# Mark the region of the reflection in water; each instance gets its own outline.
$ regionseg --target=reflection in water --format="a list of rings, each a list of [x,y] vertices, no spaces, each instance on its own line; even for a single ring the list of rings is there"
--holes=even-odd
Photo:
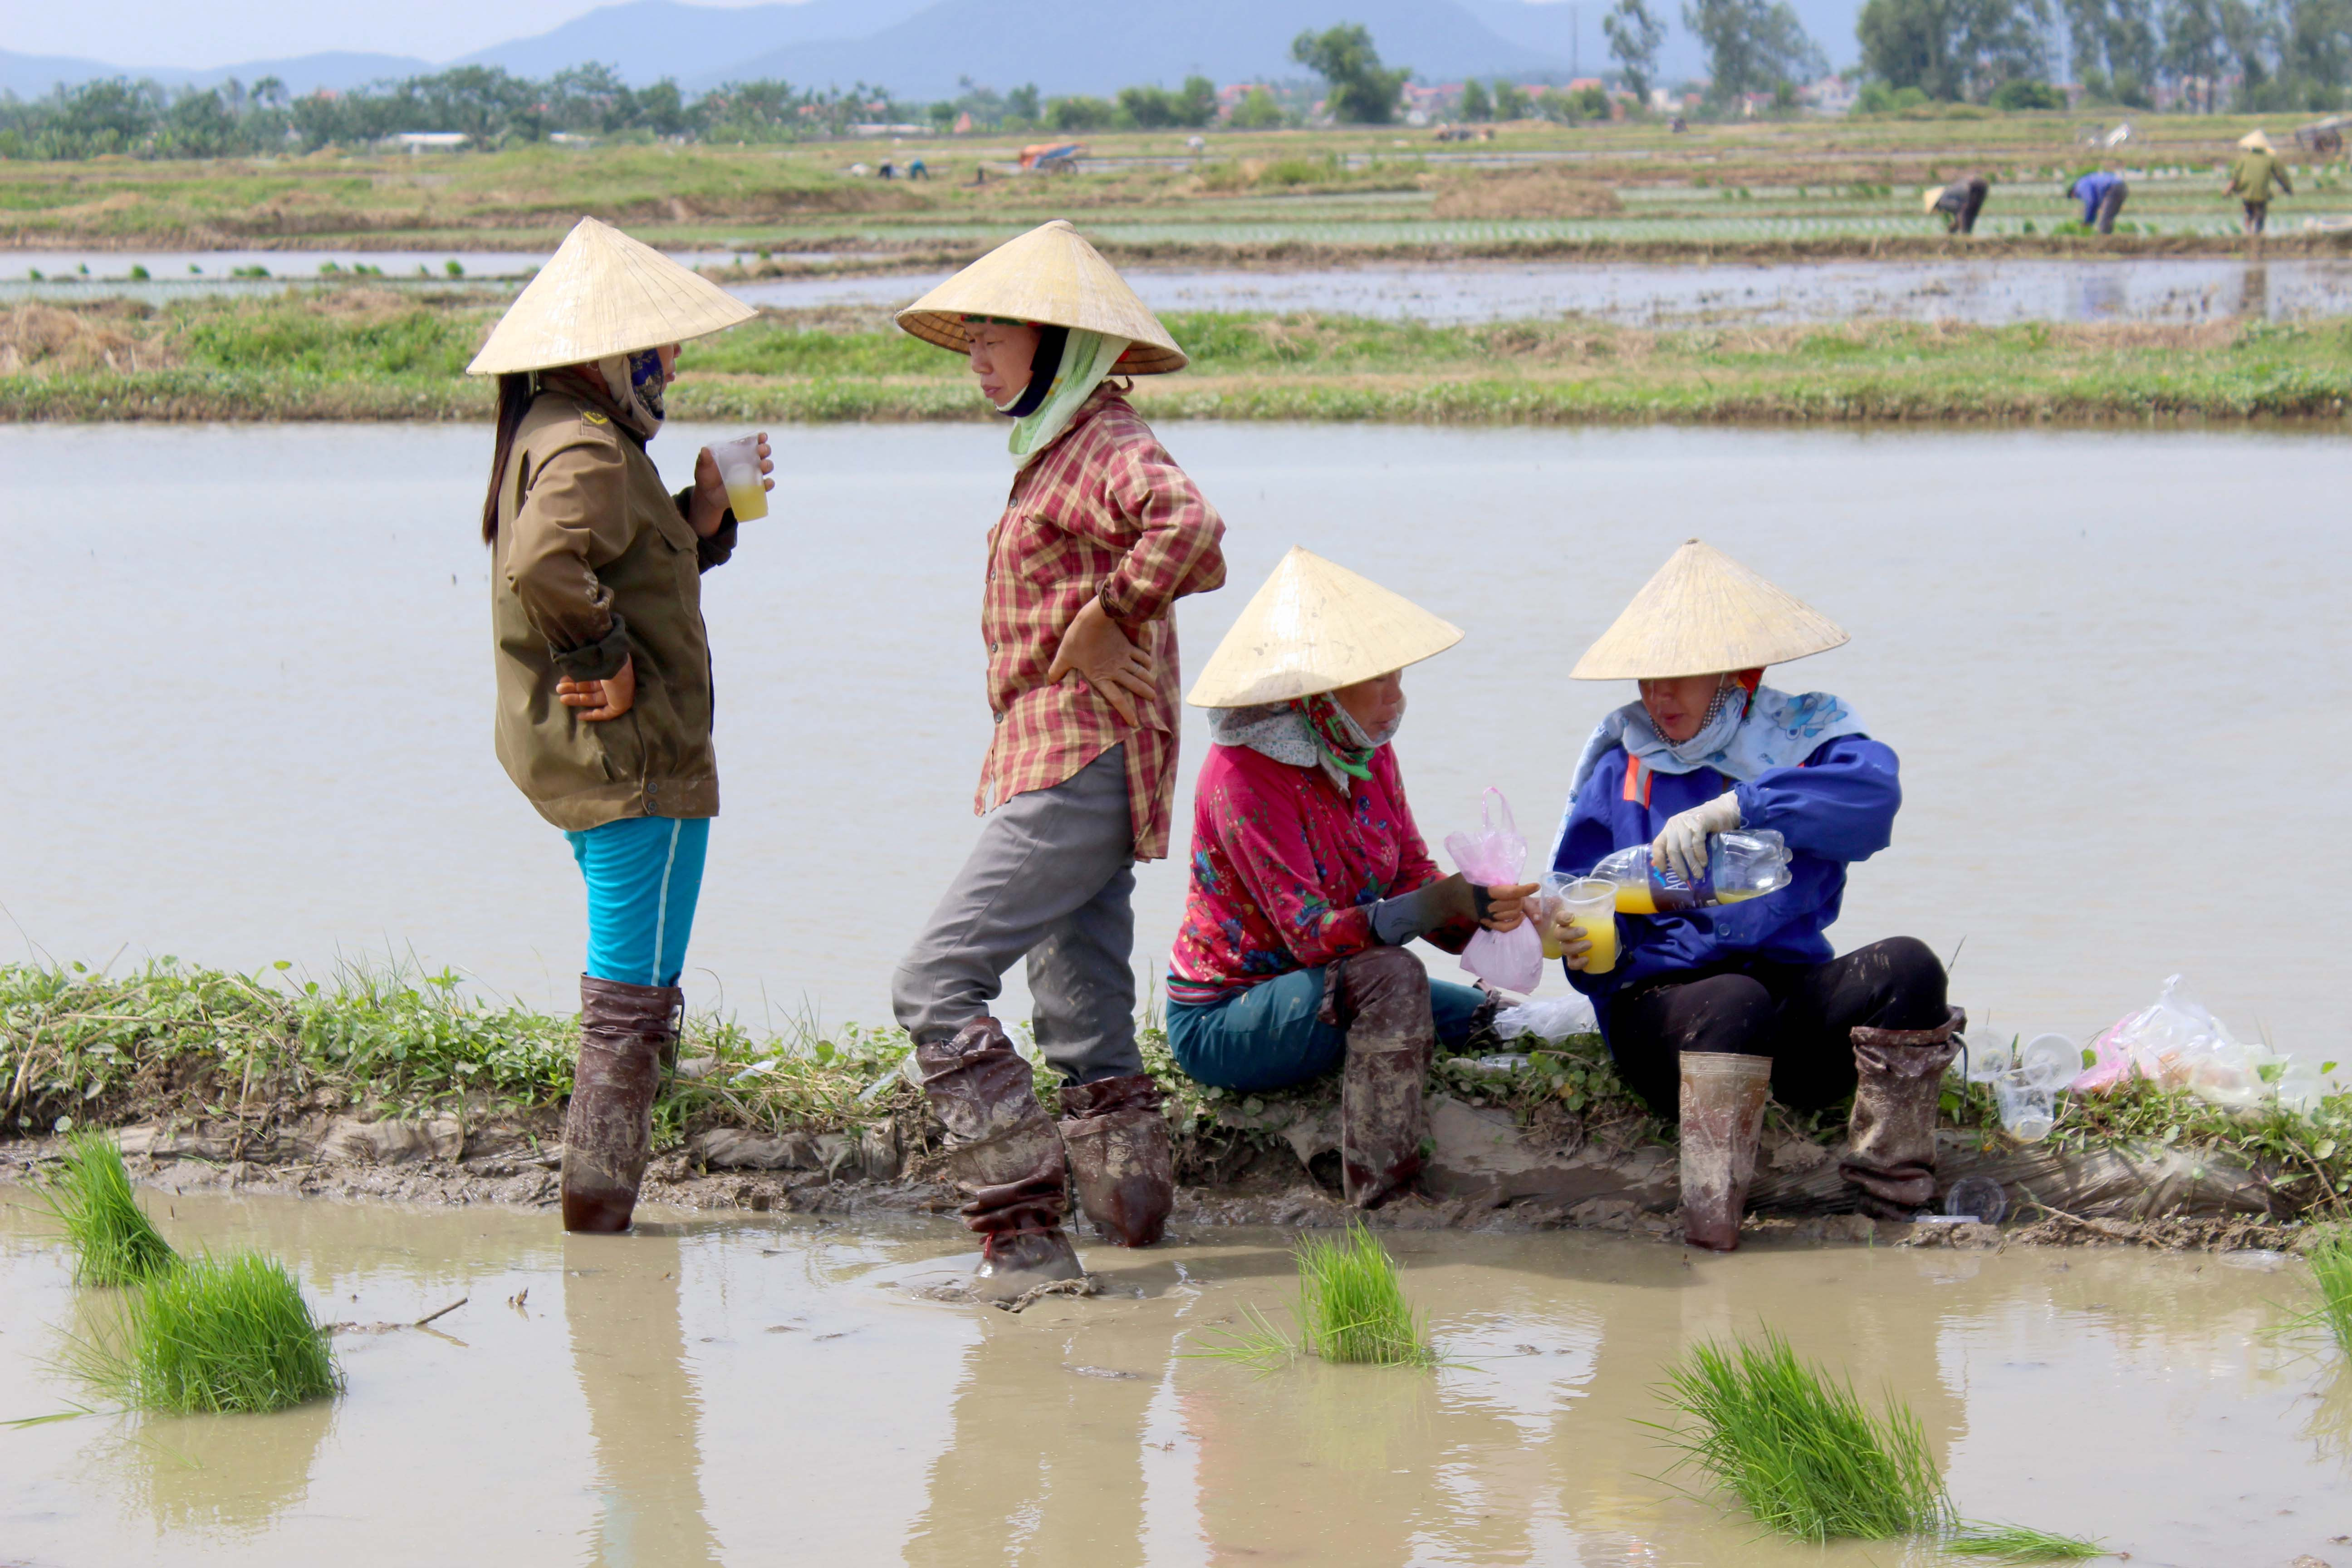
[[[743,1563],[1032,1563],[1064,1568],[1243,1563],[1654,1564],[1858,1568],[1898,1556],[1759,1540],[1746,1515],[1721,1510],[1653,1432],[1663,1372],[1696,1341],[1774,1327],[1874,1403],[1891,1392],[1919,1415],[1964,1512],[2105,1538],[2143,1563],[2282,1563],[2329,1552],[2352,1454],[2352,1374],[2335,1348],[2267,1337],[2308,1289],[2301,1276],[2134,1253],[2017,1248],[1997,1254],[1760,1245],[1722,1259],[1586,1233],[1506,1236],[1383,1232],[1450,1363],[1434,1372],[1294,1364],[1270,1375],[1185,1355],[1198,1331],[1235,1325],[1247,1306],[1281,1317],[1293,1287],[1286,1235],[1202,1229],[1150,1254],[1091,1253],[1107,1292],[1011,1316],[908,1297],[906,1277],[966,1263],[947,1227],[824,1232],[810,1225],[698,1223],[690,1234],[552,1241],[550,1217],[257,1199],[236,1204],[240,1235],[285,1256],[367,1256],[331,1283],[357,1316],[394,1316],[446,1303],[453,1270],[473,1296],[461,1345],[417,1332],[375,1336],[349,1351],[350,1394],[281,1417],[124,1422],[130,1438],[86,1436],[101,1424],[0,1432],[0,1561],[195,1568],[310,1568],[360,1553],[369,1562],[590,1563],[620,1568]],[[0,1205],[0,1415],[57,1405],[24,1349],[73,1320],[79,1293],[57,1248],[13,1246],[36,1221]],[[529,1286],[530,1310],[494,1305]]]
[[[1128,1311],[1113,1306],[1114,1317],[1082,1307],[1055,1321],[1034,1307],[1020,1318],[985,1310],[980,1337],[966,1354],[950,1444],[931,1466],[927,1506],[909,1530],[905,1560],[915,1568],[937,1568],[994,1562],[1122,1568],[1142,1563],[1145,1475],[1140,1457],[1149,1410],[1171,1345],[1165,1329],[1138,1333]]]
[[[2267,320],[2269,316],[2270,268],[2266,263],[2255,262],[2245,266],[2242,275],[2240,316],[2249,320]]]
[[[576,1379],[585,1400],[595,1457],[597,1521],[590,1562],[601,1568],[674,1568],[719,1563],[719,1552],[706,1519],[698,1481],[700,1404],[688,1368],[679,1303],[681,1249],[676,1236],[649,1234],[643,1225],[635,1236],[565,1237],[563,1304]]]
[[[110,1445],[120,1451],[105,1455],[93,1468],[121,1468],[161,1536],[194,1529],[257,1535],[306,1501],[314,1463],[336,1419],[336,1403],[323,1400],[269,1415],[148,1417]]]

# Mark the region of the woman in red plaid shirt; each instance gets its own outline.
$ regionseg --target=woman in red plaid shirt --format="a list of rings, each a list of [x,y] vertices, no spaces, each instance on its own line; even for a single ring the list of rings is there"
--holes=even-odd
[[[1062,1226],[1066,1155],[1087,1217],[1121,1246],[1156,1242],[1173,1202],[1172,1159],[1158,1088],[1143,1071],[1134,1036],[1133,864],[1166,856],[1177,759],[1179,678],[1173,602],[1223,584],[1222,521],[1125,400],[1115,376],[1180,370],[1186,357],[1113,269],[1066,222],[1055,221],[993,251],[899,314],[900,326],[930,342],[967,353],[984,396],[1014,422],[1009,446],[1018,466],[1005,510],[991,532],[982,619],[994,731],[974,805],[986,816],[978,843],[895,975],[893,1010],[913,1037],[928,1099],[947,1130],[967,1225],[984,1238],[977,1289],[996,1299],[1083,1273]],[[991,1014],[1004,970],[1025,955],[1038,1048],[1062,1075],[1059,1130],[1034,1094],[1030,1071]]]

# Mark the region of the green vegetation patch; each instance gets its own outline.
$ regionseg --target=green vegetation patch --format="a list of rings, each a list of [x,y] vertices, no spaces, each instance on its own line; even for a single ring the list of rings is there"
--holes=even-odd
[[[76,1282],[102,1287],[133,1286],[159,1277],[178,1266],[177,1256],[136,1202],[119,1146],[110,1135],[83,1131],[71,1140],[58,1173],[44,1186],[42,1194],[51,1215],[76,1254]]]
[[[280,1264],[255,1253],[198,1257],[140,1287],[118,1321],[75,1343],[69,1353],[70,1367],[101,1394],[134,1408],[176,1413],[257,1413],[282,1409],[340,1391],[342,1378],[330,1345],[294,1281]]]
[[[1255,1308],[1244,1309],[1244,1328],[1192,1353],[1267,1371],[1306,1353],[1334,1363],[1428,1367],[1439,1364],[1423,1317],[1407,1301],[1398,1263],[1358,1219],[1338,1241],[1312,1234],[1301,1237],[1294,1247],[1298,1291],[1290,1310],[1297,1330],[1296,1338],[1281,1332]]]
[[[1835,1536],[1875,1540],[1939,1532],[1952,1521],[1952,1510],[1923,1426],[1915,1414],[1891,1396],[1880,1414],[1864,1407],[1847,1383],[1799,1358],[1785,1338],[1767,1331],[1759,1342],[1738,1339],[1696,1345],[1670,1371],[1661,1394],[1680,1423],[1659,1428],[1682,1457],[1675,1468],[1693,1468],[1734,1497],[1765,1527],[1817,1544]]]

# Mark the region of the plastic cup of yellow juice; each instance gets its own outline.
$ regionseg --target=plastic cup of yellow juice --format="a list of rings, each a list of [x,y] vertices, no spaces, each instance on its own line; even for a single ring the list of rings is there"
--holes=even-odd
[[[1591,942],[1583,971],[1587,973],[1606,973],[1614,968],[1618,954],[1617,906],[1618,884],[1605,879],[1585,878],[1570,882],[1557,894],[1579,933]]]
[[[762,435],[756,434],[712,445],[709,449],[727,489],[730,509],[738,521],[760,520],[768,515],[767,496],[761,471],[759,447]]]

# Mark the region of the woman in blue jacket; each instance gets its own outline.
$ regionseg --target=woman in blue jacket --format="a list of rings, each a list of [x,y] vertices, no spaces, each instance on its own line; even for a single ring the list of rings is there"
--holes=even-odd
[[[1605,717],[1582,752],[1552,860],[1556,871],[1584,876],[1612,851],[1646,843],[1654,868],[1695,882],[1706,874],[1711,836],[1742,827],[1780,832],[1790,852],[1790,884],[1761,898],[1667,913],[1618,916],[1620,955],[1606,973],[1588,973],[1589,944],[1561,931],[1571,984],[1591,998],[1620,1074],[1659,1116],[1681,1120],[1685,1235],[1696,1246],[1734,1247],[1768,1089],[1793,1110],[1813,1111],[1855,1096],[1843,1172],[1868,1212],[1906,1215],[1932,1198],[1936,1102],[1962,1015],[1947,1005],[1945,971],[1925,942],[1899,936],[1836,957],[1825,931],[1839,913],[1848,865],[1887,847],[1901,798],[1897,757],[1832,695],[1784,693],[1760,685],[1763,667],[1840,647],[1847,636],[1822,616],[1696,539],[1680,549],[1572,671],[1576,679],[1637,679],[1641,698]]]

